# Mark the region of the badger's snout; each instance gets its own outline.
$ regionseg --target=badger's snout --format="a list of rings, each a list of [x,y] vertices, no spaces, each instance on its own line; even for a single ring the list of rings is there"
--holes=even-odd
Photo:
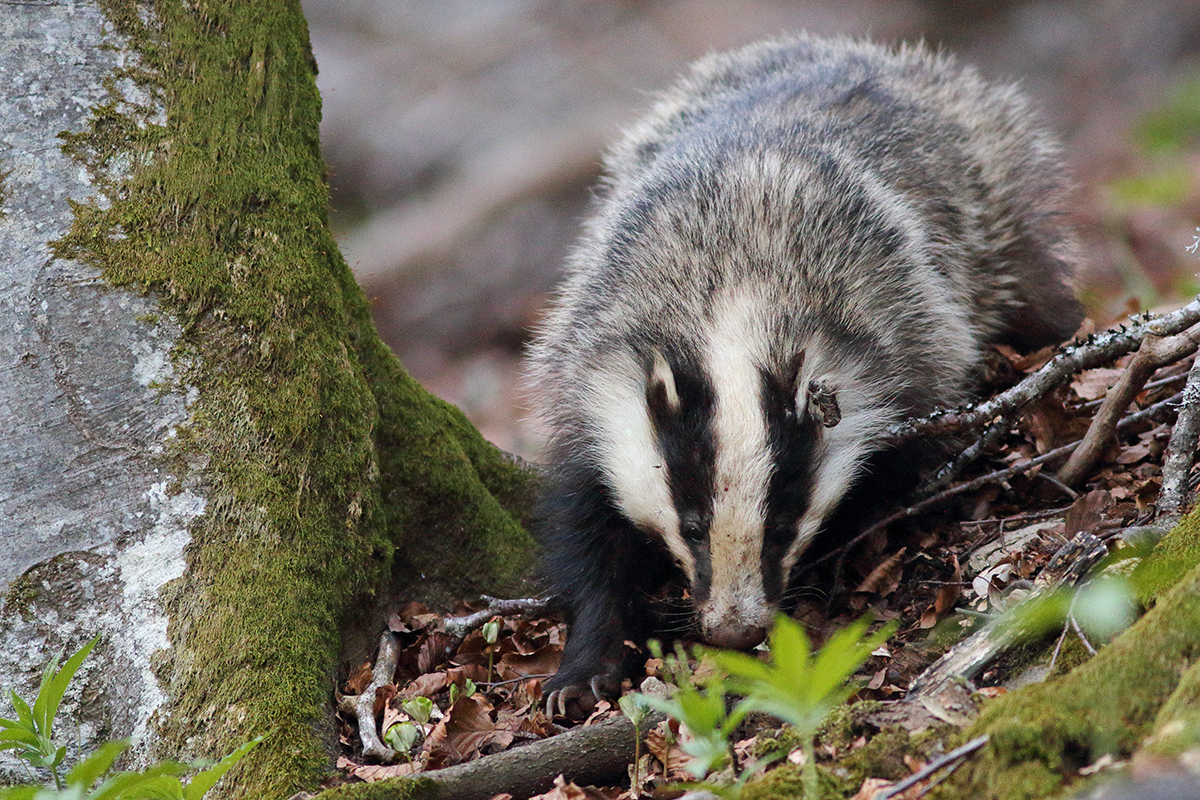
[[[748,624],[736,620],[725,624],[710,628],[706,626],[704,632],[705,639],[713,646],[740,650],[746,650],[754,647],[766,639],[767,629],[763,626]]]

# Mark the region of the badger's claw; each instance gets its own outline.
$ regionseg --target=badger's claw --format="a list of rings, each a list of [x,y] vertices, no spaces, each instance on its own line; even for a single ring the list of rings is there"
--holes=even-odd
[[[576,684],[549,691],[545,698],[545,713],[552,717],[556,716],[576,721],[582,721],[593,713],[599,702],[620,696],[620,684],[615,682],[612,675],[599,674],[591,677],[587,684]]]

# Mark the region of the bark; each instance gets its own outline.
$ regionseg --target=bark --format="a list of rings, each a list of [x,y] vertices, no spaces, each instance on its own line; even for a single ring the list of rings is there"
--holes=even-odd
[[[0,682],[30,697],[41,667],[60,646],[73,648],[100,632],[103,637],[71,691],[87,699],[83,751],[104,739],[133,736],[136,761],[222,755],[259,733],[269,736],[222,786],[226,796],[274,798],[313,788],[332,766],[331,686],[344,630],[371,627],[376,599],[417,588],[428,599],[522,590],[532,548],[522,526],[533,476],[483,440],[457,411],[420,390],[374,333],[367,305],[328,231],[328,196],[316,131],[321,109],[304,20],[297,2],[99,0],[64,5],[0,1],[0,173],[4,175],[0,246],[9,279],[0,291],[4,359],[0,381],[0,539],[5,545],[0,565]],[[59,731],[69,731],[75,707],[66,705]]]

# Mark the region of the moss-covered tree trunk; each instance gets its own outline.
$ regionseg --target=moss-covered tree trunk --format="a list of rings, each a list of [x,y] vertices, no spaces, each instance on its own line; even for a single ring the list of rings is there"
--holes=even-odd
[[[366,302],[328,232],[326,184],[318,144],[320,102],[300,3],[271,0],[103,0],[65,5],[0,5],[0,167],[0,253],[9,280],[1,295],[5,357],[0,368],[0,508],[0,590],[0,683],[27,693],[53,650],[103,636],[80,680],[87,741],[132,735],[140,758],[215,756],[260,733],[269,735],[224,789],[229,795],[275,799],[315,785],[331,763],[333,734],[327,720],[341,630],[376,597],[420,578],[423,595],[515,590],[530,563],[531,545],[521,526],[531,476],[480,438],[459,412],[421,391],[374,334]]]

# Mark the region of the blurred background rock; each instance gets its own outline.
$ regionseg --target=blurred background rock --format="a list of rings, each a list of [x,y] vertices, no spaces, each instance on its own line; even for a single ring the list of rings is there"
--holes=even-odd
[[[1089,262],[1083,282],[1092,313],[1102,325],[1136,302],[1147,307],[1195,291],[1200,254],[1188,249],[1200,220],[1200,1],[1188,0],[800,0],[303,0],[320,69],[318,81],[324,98],[323,146],[331,171],[335,228],[345,255],[372,301],[378,328],[409,370],[432,391],[461,407],[490,440],[513,452],[531,456],[535,447],[521,420],[519,353],[571,246],[599,169],[601,153],[687,62],[701,55],[786,31],[863,35],[882,41],[919,39],[950,50],[994,79],[1019,79],[1048,123],[1061,137],[1080,186],[1074,213],[1083,230]]]

